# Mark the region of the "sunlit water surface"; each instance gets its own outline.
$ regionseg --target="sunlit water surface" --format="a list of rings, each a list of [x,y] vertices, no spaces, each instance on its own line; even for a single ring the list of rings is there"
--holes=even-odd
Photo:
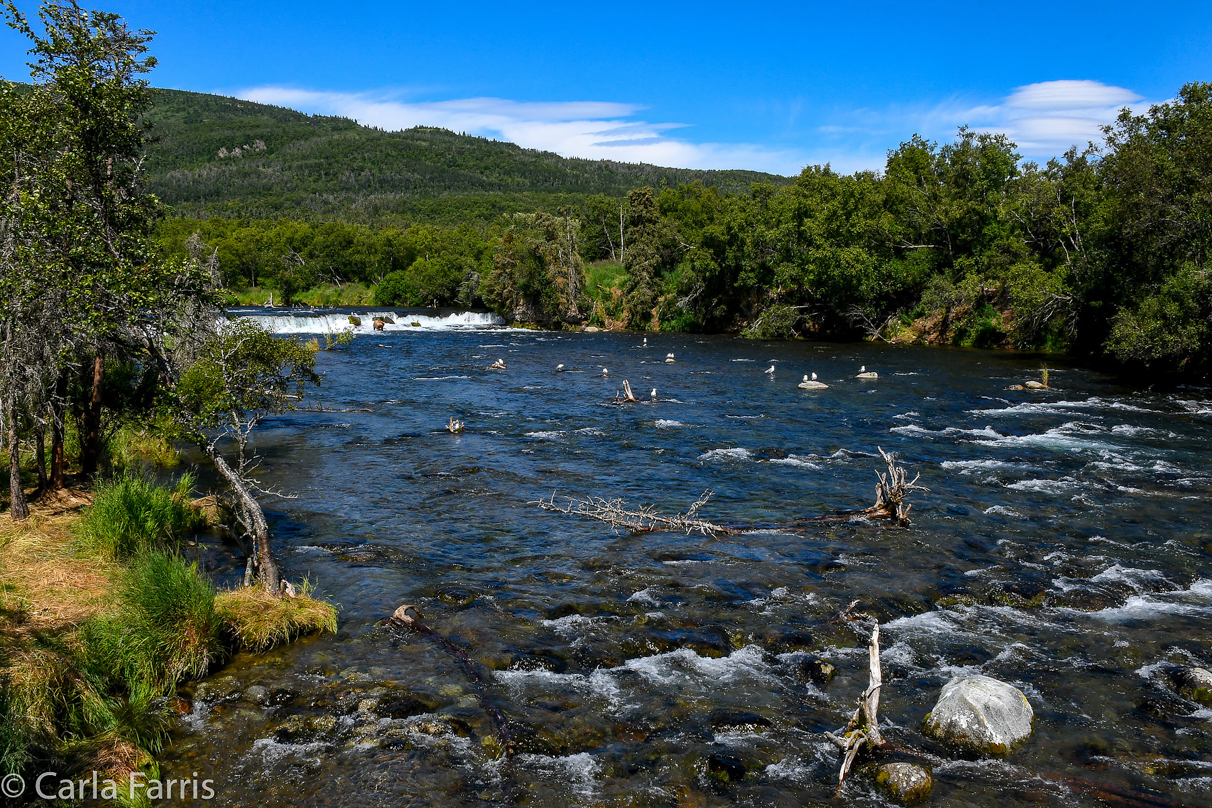
[[[212,778],[219,803],[252,806],[536,805],[677,806],[826,804],[834,794],[838,754],[820,733],[843,726],[867,680],[864,632],[833,618],[853,600],[882,622],[885,737],[936,756],[934,805],[1097,805],[1101,793],[1180,804],[1212,804],[1212,711],[1174,695],[1166,674],[1175,664],[1212,664],[1212,530],[1207,519],[1212,480],[1212,394],[1204,388],[1152,393],[1076,367],[1053,367],[1051,391],[1010,391],[1009,386],[1038,376],[1039,361],[1011,354],[664,335],[572,334],[510,330],[390,330],[360,335],[349,349],[319,354],[322,406],[371,412],[299,412],[269,422],[261,437],[266,482],[298,495],[269,505],[280,558],[292,579],[306,576],[341,609],[341,630],[258,657],[241,656],[202,684],[163,758],[163,776]],[[923,736],[921,724],[946,680],[977,671],[1021,687],[1035,710],[1035,736],[1005,760],[966,760]],[[616,497],[674,513],[706,490],[716,492],[702,516],[753,531],[714,539],[680,534],[617,534],[604,524],[542,511],[533,502],[553,494]],[[875,522],[809,523],[805,518],[873,503],[879,447],[896,452],[931,491],[917,496],[908,530]],[[487,673],[487,696],[506,716],[522,752],[500,757],[493,722],[457,661],[428,637],[394,633],[376,623],[403,602],[413,604]],[[847,804],[883,804],[870,778],[859,774],[844,787]],[[820,685],[808,676],[808,658],[832,661],[838,676]],[[206,561],[222,580],[234,580],[236,564],[217,551]],[[625,378],[645,403],[608,405]],[[801,392],[795,384],[812,371],[831,388]],[[450,415],[467,421],[464,435],[442,431]],[[878,382],[853,379],[861,364],[879,372]],[[509,370],[486,370],[499,357]]]

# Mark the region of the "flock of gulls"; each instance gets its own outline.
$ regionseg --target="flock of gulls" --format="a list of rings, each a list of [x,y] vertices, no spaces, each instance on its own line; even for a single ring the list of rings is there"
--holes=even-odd
[[[814,372],[809,375],[805,375],[797,387],[806,390],[821,390],[828,389],[828,385],[818,380],[818,375]],[[465,423],[452,417],[445,427],[446,431],[457,434],[464,431]],[[879,375],[874,371],[868,371],[865,365],[860,367],[859,371],[854,378],[865,380],[877,380]],[[639,400],[633,396],[629,384],[623,380],[625,398],[615,400],[635,402]],[[503,358],[499,358],[486,369],[503,371],[509,367]],[[663,363],[672,364],[676,362],[675,354],[671,352],[666,355]],[[764,373],[771,379],[775,377],[776,367],[772,364]],[[609,372],[607,367],[601,367],[601,378],[609,378]],[[566,368],[562,362],[555,366],[555,372],[563,372]],[[653,388],[650,393],[650,400],[657,401],[657,389]],[[646,337],[643,342],[643,347],[649,347]]]
[[[819,390],[828,389],[828,385],[818,380],[818,375],[814,372],[809,375],[804,375],[802,381],[797,385],[799,389],[812,390]],[[853,378],[868,380],[878,380],[878,373],[874,371],[868,371],[864,365],[860,367],[859,373]],[[508,367],[503,358],[499,358],[493,363],[487,367],[491,370],[506,370]],[[664,363],[671,364],[676,362],[675,353],[667,353]],[[776,371],[776,367],[772,364],[765,372],[772,380]],[[562,373],[566,367],[563,363],[558,363],[555,370]],[[600,376],[609,377],[609,370],[603,366]],[[656,389],[651,390],[651,399],[656,400]],[[644,338],[643,347],[648,347],[648,339]]]

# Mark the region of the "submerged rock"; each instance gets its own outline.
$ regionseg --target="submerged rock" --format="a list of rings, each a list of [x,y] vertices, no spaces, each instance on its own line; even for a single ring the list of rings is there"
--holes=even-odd
[[[944,686],[937,703],[924,722],[924,732],[936,739],[967,750],[985,754],[1004,754],[1031,736],[1033,728],[1033,710],[1022,692],[1013,686],[983,675],[975,675],[954,679]]]
[[[747,775],[747,766],[743,760],[733,754],[713,754],[707,758],[707,772],[709,777],[719,782],[726,783],[740,781]]]
[[[715,711],[711,717],[711,725],[714,730],[719,731],[747,732],[754,733],[761,732],[771,727],[771,721],[756,713],[744,711]]]
[[[1177,670],[1172,677],[1176,688],[1179,694],[1188,699],[1212,708],[1212,672],[1202,667],[1192,666],[1185,666]]]
[[[932,787],[932,778],[928,770],[920,765],[903,762],[881,764],[876,775],[876,782],[892,799],[905,804],[920,801],[928,796]]]
[[[799,669],[803,676],[818,685],[824,684],[833,679],[836,674],[836,667],[829,661],[816,657],[807,657],[800,662]]]

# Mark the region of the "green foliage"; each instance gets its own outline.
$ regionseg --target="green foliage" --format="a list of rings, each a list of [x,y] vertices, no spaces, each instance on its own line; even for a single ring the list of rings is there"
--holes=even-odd
[[[305,345],[292,339],[275,337],[259,325],[247,319],[234,319],[222,323],[217,331],[203,345],[184,372],[177,386],[178,403],[186,428],[195,431],[226,427],[243,430],[249,416],[255,421],[267,414],[292,409],[291,396],[301,396],[307,383],[319,384],[319,377],[314,373],[315,355]]]
[[[83,660],[85,668],[100,682],[118,681],[135,699],[171,692],[178,682],[202,676],[224,653],[222,639],[223,622],[215,607],[215,590],[209,579],[198,571],[196,563],[186,561],[174,553],[152,550],[135,557],[129,567],[119,593],[123,606],[121,610],[93,620],[83,632]]]
[[[796,326],[802,318],[801,314],[792,307],[780,304],[769,306],[759,317],[743,331],[743,336],[750,338],[769,340],[793,339],[797,336]]]
[[[138,474],[128,473],[97,485],[92,506],[86,510],[79,524],[79,537],[83,546],[89,551],[110,559],[126,559],[156,548],[173,547],[181,537],[204,527],[204,519],[189,505],[194,478],[191,474],[182,475],[174,489],[165,488]]]
[[[1209,270],[1189,263],[1176,273],[1165,279],[1156,291],[1146,296],[1133,308],[1121,311],[1113,321],[1107,345],[1112,355],[1122,361],[1146,364],[1161,362],[1182,366],[1200,359],[1207,360],[1212,350],[1212,281]]]
[[[342,118],[307,115],[282,108],[225,97],[170,90],[157,90],[150,120],[158,140],[148,157],[149,188],[178,214],[198,219],[216,216],[228,218],[338,220],[399,226],[421,221],[452,226],[467,221],[490,222],[512,214],[540,211],[555,214],[562,208],[580,206],[591,195],[622,196],[639,185],[677,185],[697,180],[731,191],[742,191],[756,180],[783,181],[780,177],[749,171],[706,171],[568,158],[507,143],[425,127],[390,133]]]
[[[480,293],[487,304],[517,320],[546,324],[582,322],[585,316],[581,310],[584,303],[585,269],[578,247],[580,222],[569,216],[555,216],[539,213],[531,215],[516,215],[502,238],[494,259],[494,267],[480,286]]]

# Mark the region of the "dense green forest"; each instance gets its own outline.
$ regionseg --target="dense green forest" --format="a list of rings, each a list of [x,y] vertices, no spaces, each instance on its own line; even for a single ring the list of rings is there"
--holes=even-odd
[[[786,182],[785,178],[749,171],[701,171],[568,158],[507,143],[426,127],[394,132],[364,126],[345,118],[306,115],[289,109],[213,95],[157,89],[154,108],[147,117],[155,143],[147,161],[148,188],[179,215],[194,217],[277,218],[404,225],[419,221],[455,224],[467,221],[490,221],[511,212],[557,211],[560,207],[581,205],[589,194],[622,195],[641,185],[677,185],[697,180],[730,191],[745,191],[753,181]]]
[[[938,144],[914,136],[889,153],[884,171],[840,175],[826,166],[810,166],[788,183],[767,177],[736,189],[737,174],[718,174],[685,182],[648,183],[642,166],[632,174],[612,174],[608,190],[560,199],[568,203],[482,217],[496,195],[488,191],[447,201],[471,200],[460,226],[428,222],[401,228],[378,224],[261,219],[261,197],[229,202],[242,218],[164,221],[159,231],[166,255],[182,255],[194,231],[216,255],[228,286],[267,285],[285,296],[317,284],[376,283],[375,303],[486,305],[517,319],[552,325],[594,324],[637,329],[735,331],[766,338],[825,337],[1064,350],[1126,362],[1188,369],[1207,364],[1212,336],[1212,285],[1206,260],[1212,232],[1212,84],[1191,83],[1173,100],[1137,116],[1125,111],[1097,144],[1076,148],[1044,165],[1024,162],[1006,137],[962,129],[953,142]],[[337,141],[329,141],[327,170],[335,176],[350,167]],[[351,123],[280,114],[295,126],[355,127]],[[467,142],[454,134],[415,129],[401,137]],[[503,144],[480,141],[489,154],[534,154]],[[596,163],[564,161],[589,172],[579,188],[591,189]],[[272,118],[267,114],[255,135],[272,139]],[[217,139],[191,159],[205,162]],[[354,150],[355,165],[367,153]]]

